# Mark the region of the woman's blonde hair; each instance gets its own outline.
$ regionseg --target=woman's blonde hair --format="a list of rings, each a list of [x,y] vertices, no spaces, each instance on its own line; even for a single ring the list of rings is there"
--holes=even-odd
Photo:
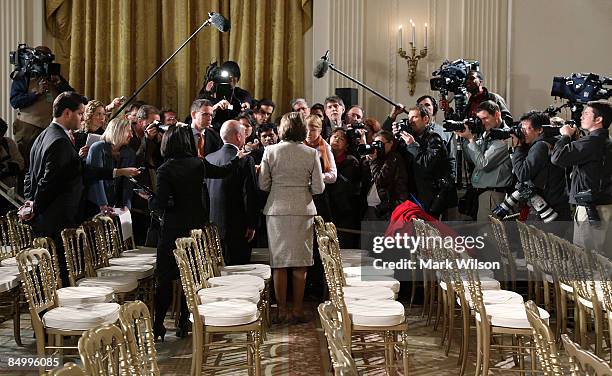
[[[278,131],[279,139],[287,141],[302,142],[306,139],[307,131],[306,126],[303,115],[299,112],[291,112],[283,115],[281,119]]]
[[[119,145],[126,142],[125,137],[126,131],[130,126],[130,121],[122,117],[113,119],[107,126],[102,136],[102,140],[110,143],[113,145]]]
[[[83,131],[87,131],[88,127],[91,123],[92,118],[95,112],[98,107],[102,107],[105,108],[104,104],[101,101],[97,100],[90,100],[85,107],[83,115],[83,119],[81,123],[81,127]]]
[[[322,129],[322,124],[323,126],[322,120],[319,116],[315,115],[310,115],[305,118],[305,122],[308,128],[309,127],[314,128],[320,130]]]

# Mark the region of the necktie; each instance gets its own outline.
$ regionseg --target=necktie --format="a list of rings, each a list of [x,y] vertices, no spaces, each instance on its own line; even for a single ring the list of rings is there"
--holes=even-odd
[[[75,145],[75,138],[72,132],[73,131],[69,131],[68,133],[69,137],[70,140],[73,145],[74,147]]]
[[[198,140],[197,149],[198,157],[203,158],[204,158],[205,150],[205,140],[204,135],[203,133],[199,133],[198,136]]]

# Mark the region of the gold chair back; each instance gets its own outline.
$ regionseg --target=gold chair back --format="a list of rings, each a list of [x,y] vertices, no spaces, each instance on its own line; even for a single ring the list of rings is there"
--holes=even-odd
[[[198,242],[192,237],[186,237],[182,238],[178,238],[175,242],[177,248],[185,251],[186,260],[188,263],[189,271],[195,284],[198,288],[196,291],[207,286],[207,280],[210,276],[202,258],[203,254],[201,250],[198,246]]]
[[[560,363],[558,350],[556,344],[555,337],[547,323],[541,319],[537,305],[532,301],[527,301],[525,305],[528,320],[531,326],[537,354],[540,359],[541,367],[544,376],[563,376],[563,371]]]
[[[42,248],[46,249],[50,252],[53,264],[54,265],[55,277],[57,284],[58,289],[62,287],[62,283],[60,274],[59,263],[56,246],[54,241],[49,237],[39,237],[33,239],[32,244],[32,248]]]
[[[150,312],[145,303],[141,301],[134,301],[123,304],[120,309],[119,318],[121,328],[125,336],[130,354],[132,358],[132,362],[142,375],[153,376],[160,376],[160,371],[157,362],[157,355],[154,343],[154,337]]]
[[[204,234],[205,248],[207,260],[210,260],[215,277],[220,275],[220,269],[225,265],[225,261],[223,255],[220,239],[219,232],[217,225],[210,223],[205,226],[203,230]]]
[[[517,273],[516,268],[516,260],[510,249],[510,244],[504,223],[490,214],[489,218],[493,232],[500,255],[504,276],[504,281],[516,281],[516,277]]]
[[[572,376],[586,375],[591,376],[612,376],[612,368],[603,360],[596,356],[592,353],[583,349],[576,343],[571,340],[567,334],[562,334],[561,338],[563,342],[565,350],[569,358],[570,370]]]
[[[7,217],[11,230],[10,235],[12,235],[11,242],[14,248],[16,246],[15,254],[21,250],[31,248],[32,246],[33,234],[31,226],[27,224],[20,221],[18,217],[17,211],[11,211],[7,213]]]
[[[104,243],[106,247],[107,258],[118,257],[122,251],[118,232],[114,222],[112,218],[108,216],[104,215],[98,215],[93,220],[100,223],[100,228],[105,241]]]
[[[196,330],[200,330],[204,324],[200,315],[198,307],[200,303],[197,293],[202,287],[202,286],[195,283],[193,270],[187,252],[183,249],[179,248],[173,251],[179,268],[181,280],[188,307],[193,319],[194,336],[197,335]]]
[[[84,370],[74,363],[70,362],[65,364],[61,368],[54,370],[49,371],[50,376],[86,376]]]
[[[5,216],[0,217],[0,261],[13,257],[15,257],[18,248],[14,244],[14,238],[13,231],[6,215]]]
[[[61,234],[64,246],[65,258],[69,275],[69,281],[71,286],[76,286],[76,282],[83,278],[96,275],[91,264],[90,257],[89,243],[85,231],[81,228],[68,228],[63,230]]]
[[[84,332],[79,340],[78,345],[79,353],[84,366],[88,373],[93,376],[125,376],[132,375],[139,376],[142,374],[132,365],[130,354],[123,333],[119,327],[113,324],[96,327]]]
[[[327,339],[328,347],[335,375],[350,376],[355,376],[358,374],[355,362],[351,354],[345,346],[345,334],[342,330],[342,328],[338,323],[338,314],[335,310],[332,302],[323,302],[318,307],[318,311],[324,332]]]
[[[205,269],[208,276],[220,276],[220,271],[217,267],[217,265],[214,261],[210,251],[209,246],[210,242],[208,241],[206,233],[203,229],[193,229],[190,233],[191,238],[195,240],[198,256],[201,261],[203,269]]]
[[[83,222],[82,227],[87,239],[89,252],[88,251],[89,257],[93,270],[96,270],[100,268],[109,266],[108,259],[109,249],[102,224],[98,221],[92,220]]]
[[[40,248],[21,251],[16,257],[24,291],[29,307],[33,323],[32,324],[38,337],[37,329],[42,329],[43,325],[39,315],[43,311],[54,308],[58,306],[58,299],[56,289],[56,283],[53,270],[54,266],[50,254],[46,249]]]

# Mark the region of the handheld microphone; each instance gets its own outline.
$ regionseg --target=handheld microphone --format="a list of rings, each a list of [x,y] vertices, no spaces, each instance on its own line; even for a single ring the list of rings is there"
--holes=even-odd
[[[319,78],[320,78],[324,77],[328,70],[330,64],[328,60],[329,52],[331,51],[327,50],[324,56],[322,56],[320,60],[315,67],[313,71],[313,73],[314,77]]]
[[[210,24],[211,24],[220,31],[222,32],[226,32],[230,30],[230,21],[220,14],[215,12],[209,12],[208,14],[209,18],[208,20]]]

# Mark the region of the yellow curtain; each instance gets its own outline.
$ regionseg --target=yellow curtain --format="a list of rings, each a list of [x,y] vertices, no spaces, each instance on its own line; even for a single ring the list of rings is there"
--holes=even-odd
[[[147,86],[137,98],[162,108],[172,108],[182,116],[187,115],[191,103],[201,87],[205,69],[211,61],[235,60],[241,66],[241,79],[238,85],[251,93],[254,98],[270,98],[276,102],[279,112],[288,110],[290,98],[303,95],[304,70],[303,33],[311,26],[312,0],[46,0],[46,24],[49,31],[55,38],[54,51],[57,61],[62,64],[62,73],[76,90],[89,97],[108,102],[112,98],[122,95],[128,96],[207,19],[207,12],[214,11],[222,14],[231,21],[230,33],[221,33],[213,27],[202,30]]]

